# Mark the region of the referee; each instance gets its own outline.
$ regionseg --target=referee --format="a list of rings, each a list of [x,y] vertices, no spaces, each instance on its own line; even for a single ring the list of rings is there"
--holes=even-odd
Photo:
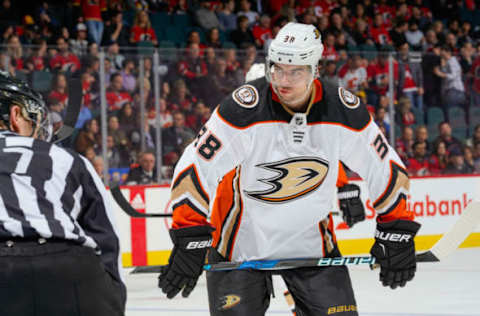
[[[0,315],[31,316],[111,316],[124,315],[126,291],[119,272],[119,239],[113,223],[112,210],[105,188],[91,165],[84,157],[53,144],[49,143],[51,127],[48,118],[48,111],[41,96],[22,82],[0,74]]]

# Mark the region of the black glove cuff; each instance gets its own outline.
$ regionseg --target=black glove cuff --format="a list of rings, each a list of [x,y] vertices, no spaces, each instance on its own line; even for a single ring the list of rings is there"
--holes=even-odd
[[[414,221],[402,220],[394,220],[396,221],[384,222],[380,223],[379,221],[377,224],[377,230],[382,232],[386,232],[386,231],[394,233],[411,233],[414,237],[422,225]]]
[[[177,242],[180,238],[189,237],[197,237],[197,239],[200,237],[206,236],[211,237],[211,233],[216,229],[211,226],[206,225],[204,226],[192,226],[183,228],[175,229],[170,229],[169,233],[174,244],[178,243]]]
[[[343,186],[338,188],[337,198],[340,200],[356,199],[360,198],[360,188],[358,185],[354,184],[346,184]]]

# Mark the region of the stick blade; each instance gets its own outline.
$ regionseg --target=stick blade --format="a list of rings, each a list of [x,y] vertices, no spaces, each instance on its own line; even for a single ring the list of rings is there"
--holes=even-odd
[[[451,229],[446,232],[438,242],[434,245],[430,251],[438,260],[442,260],[456,250],[460,245],[477,226],[480,222],[480,200],[474,200],[464,209],[461,215]]]
[[[137,266],[129,273],[132,274],[153,273],[160,273],[165,266],[161,265],[155,265],[151,266]]]

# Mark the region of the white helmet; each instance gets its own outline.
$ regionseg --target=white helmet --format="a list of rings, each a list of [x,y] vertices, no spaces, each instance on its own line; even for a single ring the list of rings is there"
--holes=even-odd
[[[312,25],[290,22],[281,28],[275,38],[271,43],[268,50],[268,55],[266,59],[266,63],[267,69],[266,74],[268,80],[270,76],[269,71],[273,63],[297,65],[306,65],[310,66],[315,79],[318,74],[318,63],[322,56],[324,47],[323,46],[320,33],[316,27]]]

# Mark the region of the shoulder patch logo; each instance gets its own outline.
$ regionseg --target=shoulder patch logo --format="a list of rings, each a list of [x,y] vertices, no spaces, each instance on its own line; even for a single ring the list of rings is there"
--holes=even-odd
[[[251,108],[255,107],[258,103],[259,97],[257,89],[253,86],[248,84],[242,86],[238,88],[232,92],[232,97],[235,102],[241,106],[245,108]]]
[[[342,103],[347,107],[351,109],[353,109],[357,108],[360,104],[360,99],[355,95],[342,87],[339,87],[338,90],[339,97]]]

